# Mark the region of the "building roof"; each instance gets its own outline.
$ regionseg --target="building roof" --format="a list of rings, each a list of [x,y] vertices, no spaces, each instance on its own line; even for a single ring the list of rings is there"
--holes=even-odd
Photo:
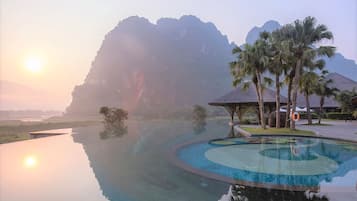
[[[340,91],[347,90],[351,91],[355,87],[357,91],[357,82],[340,74],[336,73],[331,73],[326,76],[326,79],[331,79],[334,81],[328,86],[333,87],[334,87],[340,90]],[[325,99],[323,108],[336,108],[340,107],[340,104],[333,98],[335,97],[330,97]],[[309,96],[310,107],[313,108],[318,108],[320,105],[320,97],[316,95],[313,95]],[[306,107],[306,102],[305,97],[303,94],[299,94],[298,97],[297,101],[297,105],[300,106]]]
[[[237,104],[257,104],[258,102],[257,94],[255,88],[253,84],[251,84],[248,88],[244,90],[241,85],[237,87],[237,88],[217,99],[213,101],[208,103],[209,105],[218,106],[223,106]],[[275,100],[276,92],[268,88],[265,88],[263,92],[263,98],[265,103],[275,103]],[[283,96],[280,96],[280,102],[284,104],[285,103],[287,103],[287,98]]]

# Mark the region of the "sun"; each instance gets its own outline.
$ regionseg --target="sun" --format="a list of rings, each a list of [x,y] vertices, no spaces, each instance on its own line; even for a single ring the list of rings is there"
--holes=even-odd
[[[37,158],[33,156],[28,156],[24,158],[24,166],[27,168],[33,168],[37,166]]]
[[[29,71],[33,73],[38,73],[42,72],[43,68],[43,60],[41,58],[37,57],[30,57],[26,59],[25,64],[25,68]]]

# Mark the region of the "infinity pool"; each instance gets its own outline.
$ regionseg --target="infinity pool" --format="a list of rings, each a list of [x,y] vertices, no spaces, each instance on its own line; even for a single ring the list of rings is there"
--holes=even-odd
[[[62,201],[66,200],[109,201],[210,201],[238,199],[243,200],[308,200],[353,201],[357,200],[356,181],[356,147],[355,143],[311,138],[252,138],[248,141],[242,139],[220,140],[211,140],[226,137],[230,132],[225,120],[220,121],[216,120],[209,121],[205,131],[195,135],[190,121],[128,121],[128,133],[117,135],[105,135],[101,126],[88,127],[73,129],[72,134],[37,139],[0,145],[0,201]],[[302,188],[284,188],[284,186],[304,187]]]
[[[186,163],[186,169],[205,176],[232,183],[242,184],[254,186],[268,186],[280,189],[305,190],[315,188],[319,188],[321,183],[328,185],[332,189],[342,188],[348,189],[348,185],[353,191],[353,187],[357,185],[357,143],[352,142],[320,138],[289,136],[259,136],[247,138],[232,138],[213,140],[209,142],[203,142],[182,146],[177,152],[179,159]],[[339,183],[334,183],[337,178]]]

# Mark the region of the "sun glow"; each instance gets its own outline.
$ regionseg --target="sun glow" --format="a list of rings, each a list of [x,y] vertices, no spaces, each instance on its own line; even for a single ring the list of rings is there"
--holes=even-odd
[[[24,158],[24,166],[27,168],[33,168],[37,166],[37,158],[33,156],[28,156]]]
[[[27,70],[33,73],[40,73],[43,69],[43,60],[41,58],[37,57],[30,57],[28,58],[27,58],[25,62],[25,66]]]

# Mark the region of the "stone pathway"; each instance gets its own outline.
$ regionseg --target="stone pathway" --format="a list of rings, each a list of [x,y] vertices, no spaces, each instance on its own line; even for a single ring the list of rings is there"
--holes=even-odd
[[[322,136],[327,137],[339,138],[344,139],[357,141],[357,121],[346,121],[348,122],[337,120],[333,120],[335,121],[329,120],[323,120],[322,123],[326,124],[330,124],[328,125],[321,126],[313,125],[315,126],[302,125],[307,123],[307,121],[306,120],[302,120],[298,122],[297,123],[297,129],[309,130],[314,132],[318,135]],[[314,122],[315,124],[315,119]]]

